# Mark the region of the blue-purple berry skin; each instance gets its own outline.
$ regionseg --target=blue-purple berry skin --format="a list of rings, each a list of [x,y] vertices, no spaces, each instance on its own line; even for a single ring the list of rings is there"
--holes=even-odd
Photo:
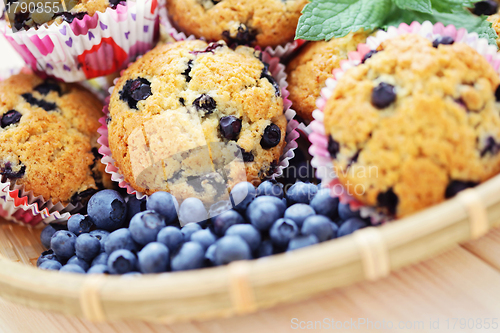
[[[87,272],[87,274],[109,274],[109,269],[107,265],[108,264],[99,264],[92,266]]]
[[[215,234],[220,237],[224,235],[227,229],[233,225],[246,223],[241,214],[234,210],[229,210],[211,219],[213,228]]]
[[[291,240],[290,241],[288,245],[287,251],[291,251],[310,246],[319,243],[319,242],[316,236],[312,234],[308,235],[301,235],[297,236]]]
[[[135,255],[131,251],[123,249],[115,251],[109,255],[108,262],[108,267],[111,274],[124,274],[136,270],[137,264],[137,260]]]
[[[126,222],[130,222],[134,215],[141,212],[146,210],[147,208],[147,201],[145,198],[141,199],[137,199],[136,195],[129,195],[127,202],[126,200],[127,210]],[[125,222],[124,227],[126,224]]]
[[[121,249],[125,249],[131,251],[136,251],[136,244],[133,239],[130,233],[129,229],[122,228],[110,233],[105,242],[105,250],[108,255],[112,254],[113,252]]]
[[[85,274],[85,270],[81,267],[79,265],[73,264],[67,264],[63,266],[62,267],[59,271],[62,272],[72,273]]]
[[[107,265],[108,260],[109,256],[106,252],[102,252],[96,256],[92,261],[91,263],[91,267],[98,265]]]
[[[68,230],[78,236],[84,233],[89,233],[93,225],[93,223],[91,219],[87,216],[86,216],[79,214],[75,214],[70,217],[70,218],[67,223]]]
[[[294,221],[290,219],[281,218],[276,221],[272,226],[269,232],[270,237],[274,245],[280,249],[286,249],[290,240],[296,236],[299,232],[298,228]]]
[[[257,188],[257,196],[272,196],[276,197],[282,200],[284,196],[283,185],[279,183],[270,181],[268,180],[269,181],[262,182]]]
[[[212,244],[212,246],[211,244],[205,252],[205,261],[208,267],[209,266],[214,266],[216,265],[215,261],[215,257],[216,243]]]
[[[96,237],[100,242],[101,246],[101,252],[105,252],[105,243],[110,233],[110,232],[101,229],[97,229],[90,232],[89,234]]]
[[[181,226],[184,226],[190,223],[204,223],[208,218],[208,213],[203,203],[200,199],[192,197],[193,198],[188,198],[184,200],[180,206],[179,211],[179,221]]]
[[[251,183],[247,182],[242,182],[235,185],[231,191],[230,196],[231,201],[235,210],[243,214],[247,209],[251,202],[255,199],[256,195],[256,189]]]
[[[328,189],[323,189],[319,190],[310,203],[311,208],[316,212],[316,214],[325,216],[332,220],[336,219],[338,217],[338,213],[339,199],[330,195],[330,189],[326,188]]]
[[[62,260],[67,260],[72,257],[75,253],[76,235],[68,231],[62,230],[55,232],[51,239],[51,248],[57,256],[59,258]]]
[[[178,227],[168,226],[159,231],[157,237],[157,241],[166,245],[171,253],[175,253],[184,242],[184,236]]]
[[[216,244],[215,255],[215,261],[217,265],[224,265],[234,261],[243,260],[248,260],[252,259],[251,250],[246,241],[239,236],[229,235],[230,236],[225,236],[218,240]]]
[[[299,228],[302,227],[303,222],[309,217],[315,215],[316,213],[314,209],[310,206],[306,204],[298,203],[287,208],[285,212],[284,217],[292,220],[296,223]]]
[[[332,221],[328,218],[324,216],[320,215],[316,215],[310,217],[305,220],[302,226],[301,231],[302,235],[311,235],[311,234],[316,236],[319,242],[323,242],[334,238],[337,236],[332,227]]]
[[[246,213],[247,220],[256,228],[260,231],[266,231],[272,226],[274,222],[282,216],[280,209],[277,205],[268,201],[264,202],[250,205]]]
[[[49,270],[59,270],[62,268],[62,264],[60,262],[53,260],[49,260],[44,262],[39,266],[40,269]]]
[[[180,230],[183,236],[183,241],[185,242],[189,242],[191,238],[191,235],[196,232],[202,230],[202,228],[199,224],[195,223],[190,223],[188,224],[187,224],[183,227]]]
[[[250,248],[252,252],[257,250],[261,242],[261,234],[253,225],[249,224],[238,224],[232,226],[228,228],[225,234],[227,236],[233,235],[234,236],[239,236],[246,241]]]
[[[97,228],[112,231],[119,229],[123,224],[127,215],[127,206],[124,200],[119,193],[113,190],[102,190],[92,196],[89,201],[87,209],[88,214],[96,226]]]
[[[77,257],[88,262],[92,261],[101,251],[101,246],[100,242],[96,237],[89,234],[81,234],[76,241],[75,248]]]
[[[44,248],[48,249],[50,248],[50,244],[51,238],[54,234],[57,231],[51,225],[47,225],[43,230],[40,235],[40,239],[42,244],[44,247]]]
[[[152,210],[159,214],[163,216],[167,225],[174,223],[178,218],[177,212],[179,208],[178,202],[175,197],[171,194],[167,192],[160,191],[152,194],[147,200],[146,207],[148,210]]]
[[[214,234],[208,229],[204,229],[195,232],[191,234],[190,241],[196,242],[200,244],[204,249],[204,250],[208,249],[208,247],[216,242],[216,238]]]
[[[159,214],[150,210],[146,210],[148,211],[141,212],[135,215],[130,222],[129,230],[134,241],[141,245],[145,245],[151,242],[156,241],[159,231],[166,226],[164,218]]]
[[[296,203],[300,203],[309,204],[310,202],[316,194],[318,190],[316,185],[311,183],[305,183],[298,181],[293,185],[289,188],[286,194],[286,198],[288,202],[288,205],[292,205]]]
[[[364,228],[368,226],[367,222],[361,219],[357,218],[351,218],[347,220],[339,227],[337,235],[340,237],[345,236],[351,234],[355,231]]]
[[[259,258],[273,255],[274,253],[274,248],[273,244],[271,240],[267,239],[267,240],[262,241],[258,249],[257,253]]]
[[[80,266],[84,271],[86,271],[90,268],[90,264],[86,261],[82,259],[79,258],[75,255],[68,260],[66,264],[72,264]]]
[[[340,218],[344,221],[351,218],[360,218],[360,212],[351,210],[349,204],[343,203],[339,203],[338,208],[338,214]]]
[[[383,82],[381,82],[378,86],[373,89],[371,99],[372,104],[378,109],[382,109],[386,108],[396,101],[396,93],[395,88],[393,85]]]
[[[173,257],[171,261],[171,271],[180,271],[196,269],[204,267],[205,256],[205,252],[202,246],[195,242],[187,242],[182,245],[180,249]]]
[[[42,253],[37,260],[36,266],[39,267],[43,262],[51,260],[58,261],[59,261],[57,257],[52,250],[48,250],[43,252]]]
[[[168,248],[164,244],[157,242],[153,242],[146,245],[138,254],[138,267],[141,273],[147,274],[154,273],[160,273],[165,272],[169,270],[170,262],[170,254]]]
[[[232,209],[232,205],[230,201],[226,200],[224,200],[211,205],[211,206],[209,210],[209,216],[212,221],[218,216]]]

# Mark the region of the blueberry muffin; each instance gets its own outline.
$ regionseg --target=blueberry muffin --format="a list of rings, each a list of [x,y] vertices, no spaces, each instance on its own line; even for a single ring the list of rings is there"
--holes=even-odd
[[[357,45],[366,41],[367,33],[360,32],[356,33],[352,33],[342,38],[334,38],[329,41],[311,42],[304,46],[298,55],[293,58],[287,66],[289,98],[292,101],[294,109],[300,117],[307,121],[313,120],[312,113],[316,108],[316,101],[320,95],[320,91],[324,86],[326,79],[333,77],[332,73],[334,69],[339,68],[341,60],[346,60],[349,52],[356,51]]]
[[[215,41],[223,39],[230,45],[258,45],[262,47],[283,45],[294,40],[296,27],[303,7],[307,4],[308,0],[249,0],[245,1],[233,0],[168,0],[167,5],[168,15],[174,26],[188,35],[194,35],[198,38],[204,38],[210,41]]]
[[[136,190],[148,194],[161,190],[170,192],[180,200],[189,197],[197,197],[208,203],[227,197],[228,189],[234,184],[246,179],[256,184],[274,172],[286,144],[285,139],[287,120],[283,113],[283,101],[279,85],[271,75],[267,64],[261,61],[261,53],[249,47],[240,46],[233,50],[222,41],[210,44],[197,40],[173,43],[158,46],[128,68],[118,81],[112,93],[109,108],[109,146],[118,168],[125,178]]]
[[[110,177],[104,173],[104,166],[100,161],[97,141],[98,135],[97,130],[100,126],[98,120],[102,114],[102,104],[89,92],[78,85],[58,83],[51,81],[45,81],[35,75],[27,74],[19,74],[0,82],[0,172],[3,181],[9,180],[23,186],[28,191],[33,191],[35,196],[42,196],[46,200],[52,199],[54,203],[58,202],[75,204],[87,199],[97,190],[111,185]]]
[[[325,130],[329,138],[328,149],[340,181],[349,193],[362,202],[399,217],[405,216],[454,196],[459,191],[489,179],[500,171],[500,79],[488,62],[478,53],[466,44],[456,43],[450,37],[440,37],[432,41],[411,33],[385,41],[376,52],[370,52],[363,58],[364,63],[346,71],[339,81],[324,109]]]

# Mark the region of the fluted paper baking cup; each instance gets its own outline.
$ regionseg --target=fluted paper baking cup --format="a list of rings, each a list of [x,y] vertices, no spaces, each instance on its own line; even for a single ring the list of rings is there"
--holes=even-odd
[[[103,12],[97,12],[92,16],[86,15],[81,19],[76,18],[70,23],[64,21],[60,23],[45,24],[39,27],[15,32],[9,27],[6,21],[1,22],[0,29],[6,38],[25,61],[36,73],[48,75],[69,82],[74,82],[110,74],[118,71],[123,68],[138,55],[143,54],[153,47],[158,37],[159,27],[159,3],[166,0],[129,0],[125,4],[119,3],[115,9],[109,7]]]
[[[285,70],[285,66],[281,64],[278,57],[273,57],[265,51],[262,54],[262,60],[269,64],[269,70],[280,86],[283,100],[283,105],[284,113],[288,121],[285,139],[287,143],[281,156],[279,163],[276,167],[275,171],[269,178],[274,179],[283,175],[283,170],[289,166],[289,162],[295,155],[294,151],[298,146],[296,141],[300,135],[296,130],[298,123],[294,118],[297,113],[291,108],[292,102],[288,99],[289,93],[287,89],[288,84],[286,80],[287,76]],[[101,145],[99,151],[103,156],[101,162],[106,165],[106,172],[110,174],[113,181],[117,182],[119,187],[126,189],[128,194],[135,194],[138,199],[146,198],[146,195],[134,189],[131,184],[127,182],[116,165],[109,147],[108,134],[108,130],[105,116],[99,120],[102,125],[98,130],[100,137],[97,142]],[[103,109],[104,114],[108,115],[109,96]],[[109,89],[110,94],[113,92],[114,86]]]
[[[313,157],[311,163],[313,167],[317,168],[317,177],[322,180],[322,185],[331,189],[331,194],[340,198],[341,202],[348,203],[353,210],[359,210],[363,217],[371,217],[372,223],[378,223],[388,220],[388,216],[383,216],[372,207],[366,206],[347,194],[336,177],[332,162],[327,148],[328,144],[328,138],[325,134],[325,129],[323,121],[324,117],[323,110],[328,99],[332,95],[338,80],[347,70],[360,64],[365,54],[377,48],[385,40],[401,35],[411,33],[418,34],[432,41],[439,36],[450,36],[457,42],[465,43],[473,48],[479,53],[492,65],[496,72],[500,74],[500,57],[496,46],[489,45],[487,40],[479,37],[477,33],[468,33],[464,28],[458,29],[452,25],[445,26],[441,23],[432,24],[428,21],[421,24],[415,21],[409,25],[403,23],[397,27],[391,27],[386,31],[379,31],[373,36],[368,37],[366,43],[359,44],[356,52],[349,52],[347,60],[341,61],[340,67],[333,71],[333,78],[327,79],[316,104],[317,108],[313,113],[313,120],[307,128],[311,144],[309,151]]]

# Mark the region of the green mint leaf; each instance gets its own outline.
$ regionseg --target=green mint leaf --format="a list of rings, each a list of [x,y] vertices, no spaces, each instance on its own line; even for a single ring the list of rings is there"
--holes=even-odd
[[[463,10],[464,7],[472,7],[475,2],[477,2],[477,0],[431,0],[432,6],[435,12],[444,13],[448,13],[464,11]]]
[[[381,26],[385,20],[392,7],[392,0],[313,0],[306,5],[302,12],[296,32],[296,38],[316,41],[319,40],[328,40],[334,37],[342,37],[353,31],[357,31],[362,28],[366,30],[370,30],[375,29]]]
[[[410,10],[419,12],[428,13],[432,13],[432,7],[431,0],[393,0],[394,4],[398,7],[402,9]]]

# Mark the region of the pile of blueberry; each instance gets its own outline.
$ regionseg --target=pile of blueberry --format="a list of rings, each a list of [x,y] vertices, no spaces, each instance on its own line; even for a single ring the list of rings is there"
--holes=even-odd
[[[256,188],[248,182],[238,183],[232,190],[229,201],[223,201],[212,205],[208,211],[198,198],[185,199],[179,207],[176,200],[170,193],[158,192],[150,196],[148,200],[139,200],[132,196],[125,199],[115,190],[103,190],[93,195],[88,204],[87,215],[75,214],[69,219],[67,226],[49,225],[41,233],[42,244],[51,250],[43,252],[36,265],[42,269],[79,273],[98,273],[121,274],[155,273],[187,270],[227,264],[237,260],[247,260],[298,249],[346,235],[369,225],[368,221],[361,218],[359,214],[329,195],[329,191],[311,183],[297,182],[284,193],[282,184],[266,180]]]

